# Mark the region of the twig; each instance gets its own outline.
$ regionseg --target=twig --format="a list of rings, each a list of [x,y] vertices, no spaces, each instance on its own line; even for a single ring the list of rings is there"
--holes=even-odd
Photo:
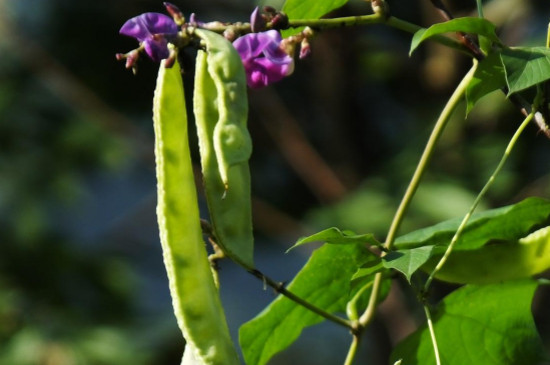
[[[428,304],[424,304],[423,306],[427,320],[427,322],[434,351],[435,361],[436,361],[436,365],[440,365],[441,363],[438,346],[434,328],[433,323],[431,316],[431,314],[427,305]]]
[[[250,268],[244,265],[237,259],[233,258],[233,261],[242,266],[251,274],[259,279],[266,285],[270,287],[280,294],[324,318],[349,329],[353,333],[357,333],[357,330],[352,322],[327,312],[287,290],[283,282],[277,282],[264,274],[256,268]],[[205,220],[201,219],[201,225],[203,232],[207,235],[210,242],[213,246],[216,254],[208,256],[213,258],[215,262],[225,256],[220,247],[216,244],[216,240],[209,222]]]
[[[534,113],[530,113],[524,120],[513,136],[508,145],[498,165],[474,201],[468,212],[464,217],[461,223],[453,237],[443,256],[431,273],[424,286],[424,292],[427,292],[433,279],[439,270],[441,270],[451,254],[458,240],[471,216],[481,200],[492,185],[498,174],[501,170],[520,136],[523,131],[534,116]],[[537,99],[540,98],[540,91],[539,93]]]
[[[361,338],[359,334],[354,334],[353,338],[352,343],[348,351],[348,353],[345,360],[344,365],[352,365],[353,361],[355,357],[359,346],[360,338]]]
[[[463,96],[466,88],[474,74],[475,68],[473,66],[460,83],[443,110],[434,127],[416,169],[392,221],[386,240],[384,247],[390,251],[393,247],[395,237],[399,227],[403,220],[405,214],[420,183],[422,177],[435,150],[435,146],[454,110]],[[382,277],[382,273],[377,273],[374,279],[373,287],[368,305],[365,311],[359,319],[360,328],[365,328],[373,318],[377,304]]]
[[[340,325],[348,329],[354,333],[357,331],[351,322],[338,316],[336,316],[321,309],[294,294],[286,289],[284,283],[275,281],[258,270],[253,268],[252,270],[248,270],[248,272],[262,281],[263,283],[272,288],[278,293],[284,296],[298,304],[323,317],[328,320]]]
[[[471,52],[474,58],[475,58],[480,62],[485,56],[477,43],[472,37],[472,36],[466,33],[462,32],[457,32],[457,36],[458,35],[461,41]],[[441,0],[431,0],[431,2],[441,15],[447,21],[454,19],[454,17]]]

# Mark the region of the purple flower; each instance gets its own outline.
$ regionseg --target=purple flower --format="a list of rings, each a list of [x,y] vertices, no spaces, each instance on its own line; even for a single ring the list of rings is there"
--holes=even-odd
[[[294,59],[281,49],[280,44],[282,40],[280,33],[275,30],[271,30],[260,33],[252,33],[244,35],[233,42],[234,46],[240,55],[246,71],[247,83],[251,88],[258,88],[263,87],[278,81],[291,74],[294,68]]]
[[[169,53],[166,36],[173,36],[177,34],[178,28],[173,19],[163,14],[150,12],[139,15],[126,21],[120,30],[120,34],[136,38],[139,42],[143,44],[146,52],[150,58],[157,62],[161,60],[169,57]]]

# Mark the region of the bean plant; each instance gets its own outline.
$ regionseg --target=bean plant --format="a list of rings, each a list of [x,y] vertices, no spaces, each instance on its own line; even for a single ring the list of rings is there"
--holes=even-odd
[[[182,364],[264,364],[295,341],[304,328],[328,321],[349,331],[350,351],[341,355],[343,364],[354,364],[361,338],[398,275],[412,286],[425,313],[425,324],[395,347],[388,364],[550,364],[530,311],[535,290],[549,282],[534,277],[550,268],[550,200],[533,196],[515,204],[476,213],[476,208],[491,187],[527,126],[536,126],[539,136],[550,137],[546,120],[549,114],[550,44],[531,47],[509,47],[498,38],[495,24],[484,18],[481,0],[477,0],[478,16],[455,18],[440,0],[431,0],[445,21],[424,28],[395,17],[384,0],[371,0],[372,13],[361,16],[321,18],[348,0],[287,0],[281,10],[267,7],[253,9],[250,21],[233,23],[207,22],[193,14],[187,19],[174,4],[164,3],[168,14],[146,13],[126,21],[119,32],[137,39],[140,47],[116,58],[126,61],[126,67],[135,71],[143,53],[160,64],[153,106],[158,192],[158,224],[175,315],[186,343]],[[437,42],[471,58],[471,69],[465,74],[438,116],[415,170],[383,240],[368,232],[352,232],[343,227],[329,227],[310,236],[299,238],[289,249],[314,242],[323,242],[288,285],[268,277],[254,264],[249,162],[253,144],[247,128],[248,103],[246,94],[291,76],[296,62],[305,57],[314,57],[314,35],[338,27],[362,27],[379,24],[411,34],[410,54],[428,41]],[[484,96],[492,92],[502,92],[517,110],[518,124],[491,175],[464,216],[414,231],[398,235],[399,229],[444,130],[459,103],[465,99],[468,113]],[[238,350],[227,328],[223,304],[218,293],[219,285],[216,261],[224,257],[233,261],[279,294],[262,312],[239,328]],[[189,145],[188,120],[196,122],[203,191],[207,202],[209,219],[200,220],[196,184],[190,151],[198,147]],[[195,58],[192,118],[188,118],[180,62]],[[429,304],[433,280],[462,284],[435,306]],[[208,255],[205,241],[212,245],[214,254]]]

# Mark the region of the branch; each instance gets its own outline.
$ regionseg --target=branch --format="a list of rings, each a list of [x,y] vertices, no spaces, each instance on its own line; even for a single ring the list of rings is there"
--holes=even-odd
[[[286,289],[284,282],[277,282],[264,274],[256,268],[251,268],[245,265],[239,260],[231,256],[232,261],[238,264],[247,270],[251,274],[262,281],[266,285],[274,289],[277,293],[282,295],[311,311],[323,317],[328,320],[333,322],[346,328],[355,334],[357,330],[352,322],[327,312],[322,309],[303,299]],[[203,233],[207,235],[209,241],[214,248],[215,254],[209,256],[210,262],[214,269],[216,268],[218,260],[226,256],[225,254],[220,246],[216,244],[216,239],[212,227],[208,221],[201,219],[201,226]]]
[[[348,329],[354,333],[357,331],[350,321],[334,315],[323,310],[310,303],[291,292],[286,289],[283,282],[277,282],[272,279],[256,269],[251,269],[253,270],[248,270],[249,273],[261,280],[265,284],[272,288],[278,293],[284,296],[298,304],[319,315],[323,317],[328,320],[340,325]]]

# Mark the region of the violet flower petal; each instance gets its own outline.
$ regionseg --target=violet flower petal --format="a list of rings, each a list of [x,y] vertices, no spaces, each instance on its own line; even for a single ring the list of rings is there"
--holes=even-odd
[[[155,34],[173,34],[177,33],[178,29],[172,18],[160,13],[145,13],[130,19],[124,23],[120,30],[121,34],[135,38],[141,42],[151,37]]]
[[[177,34],[178,28],[173,19],[163,14],[157,13],[145,13],[130,19],[124,23],[120,30],[121,34],[135,38],[144,45],[145,50],[151,59],[157,62],[168,57],[169,53],[165,36],[169,36]]]
[[[252,88],[258,88],[263,87],[278,81],[292,73],[294,66],[293,58],[288,55],[279,47],[282,40],[280,33],[274,29],[266,32],[248,34],[235,40],[233,44],[240,55],[245,68],[247,79],[247,84]]]
[[[150,39],[144,41],[144,47],[146,52],[152,60],[156,62],[160,62],[161,60],[169,57],[169,51],[167,45],[167,41],[163,38],[157,40],[148,40]]]
[[[151,34],[174,34],[178,32],[178,28],[176,24],[173,19],[163,14],[157,13],[146,13],[141,15],[146,23]]]

